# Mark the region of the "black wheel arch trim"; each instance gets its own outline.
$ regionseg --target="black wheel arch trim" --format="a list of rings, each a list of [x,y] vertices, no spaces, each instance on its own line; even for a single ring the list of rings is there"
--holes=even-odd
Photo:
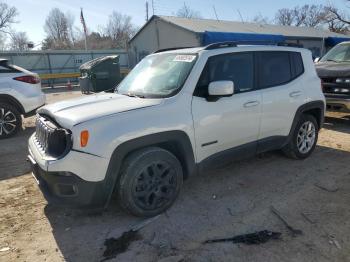
[[[185,178],[193,174],[197,173],[197,166],[196,166],[194,153],[189,136],[184,131],[177,130],[173,131],[167,131],[148,135],[136,138],[122,143],[113,151],[108,167],[104,181],[104,198],[106,199],[105,204],[105,209],[109,203],[116,184],[120,176],[119,172],[121,168],[123,160],[132,152],[136,150],[151,146],[158,146],[171,152],[178,158],[183,167]],[[175,154],[173,150],[179,150]]]
[[[25,112],[24,108],[20,102],[15,98],[12,96],[5,94],[0,94],[0,102],[3,102],[12,105],[17,108],[20,114],[25,114]]]
[[[287,140],[285,144],[289,143],[293,136],[293,133],[300,118],[302,114],[303,114],[308,111],[316,109],[320,110],[319,120],[318,118],[317,121],[319,124],[319,129],[321,129],[323,125],[324,121],[325,104],[324,101],[320,100],[315,100],[317,101],[312,101],[304,104],[299,107],[296,112],[293,120],[292,124]]]

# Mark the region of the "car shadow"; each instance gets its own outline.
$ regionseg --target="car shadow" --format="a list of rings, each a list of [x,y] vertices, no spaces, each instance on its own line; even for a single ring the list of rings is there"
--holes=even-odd
[[[330,130],[346,133],[350,133],[350,114],[343,114],[340,116],[337,115],[335,116],[331,114],[327,114],[325,118],[325,122],[324,123],[323,128]]]
[[[258,157],[238,162],[234,162],[226,167],[206,172],[190,178],[184,185],[182,192],[172,208],[155,221],[151,223],[141,232],[143,239],[135,246],[130,247],[126,253],[118,255],[117,259],[121,261],[157,261],[145,259],[137,260],[132,256],[146,256],[154,242],[154,235],[164,243],[170,243],[175,245],[189,239],[194,239],[200,243],[202,237],[209,238],[211,230],[233,224],[233,220],[244,219],[230,213],[233,209],[235,213],[248,215],[256,213],[260,214],[263,207],[267,210],[272,204],[281,202],[281,196],[292,195],[297,191],[301,190],[307,185],[313,186],[314,182],[329,176],[329,170],[334,162],[345,163],[350,156],[349,152],[318,145],[313,155],[306,160],[298,161],[286,158],[275,152],[264,154]],[[104,243],[108,238],[121,236],[123,232],[127,232],[136,224],[141,223],[144,219],[134,217],[125,213],[118,205],[117,201],[114,197],[107,211],[100,213],[90,213],[86,211],[75,211],[46,205],[45,214],[52,228],[52,232],[59,249],[65,261],[103,261]],[[239,231],[244,232],[252,230],[252,225],[239,222]],[[262,219],[260,226],[264,227],[266,221],[274,220],[271,218]],[[317,166],[317,171],[313,177],[309,175]],[[321,193],[315,189],[310,193]],[[343,170],[344,166],[339,165],[338,169]],[[322,162],[318,159],[327,159]],[[214,191],[217,195],[212,195]]]
[[[72,86],[69,90],[66,86],[50,88],[51,87],[45,88],[42,89],[45,94],[60,93],[66,93],[67,91],[71,92],[69,91],[81,91],[80,87],[79,85],[76,85]]]
[[[30,136],[34,133],[35,129],[34,127],[27,127],[25,130],[21,131],[13,137],[6,139],[0,141],[0,181],[6,179],[23,175],[30,172],[30,164],[26,161],[28,153],[28,140]]]
[[[78,210],[53,206],[48,204],[44,207],[44,212],[52,228],[52,232],[59,249],[65,261],[103,261],[104,243],[107,238],[118,237],[142,221],[143,219],[129,215],[121,209],[116,199],[112,199],[109,208],[103,211]]]

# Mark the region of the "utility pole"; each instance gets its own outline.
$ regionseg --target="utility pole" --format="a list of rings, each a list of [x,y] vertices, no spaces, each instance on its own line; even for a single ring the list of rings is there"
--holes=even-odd
[[[219,21],[215,7],[215,5],[213,5],[213,8],[215,16],[217,20],[218,21]]]
[[[152,15],[156,14],[155,13],[154,2],[154,0],[152,0]]]
[[[146,23],[149,19],[149,10],[148,1],[146,1]]]

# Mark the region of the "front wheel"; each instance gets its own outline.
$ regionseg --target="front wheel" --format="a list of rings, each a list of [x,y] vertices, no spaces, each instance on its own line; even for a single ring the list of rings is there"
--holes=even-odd
[[[0,139],[2,139],[10,137],[14,135],[21,129],[22,125],[22,119],[20,114],[16,108],[11,105],[4,103],[0,103]]]
[[[315,118],[311,115],[302,115],[298,122],[292,135],[292,137],[288,144],[283,148],[283,152],[284,152],[286,156],[296,159],[304,159],[311,155],[314,150],[317,143],[318,137],[318,133],[319,129],[318,124]]]
[[[122,207],[133,215],[147,217],[154,216],[163,212],[173,204],[179,194],[183,181],[183,174],[182,167],[178,159],[170,152],[161,148],[155,147],[151,147],[136,151],[128,156],[125,160],[122,167],[119,181],[117,188],[120,203]]]

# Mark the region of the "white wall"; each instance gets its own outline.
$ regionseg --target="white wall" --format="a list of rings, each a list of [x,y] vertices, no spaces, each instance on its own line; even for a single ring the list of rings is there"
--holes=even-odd
[[[200,40],[195,33],[190,32],[178,27],[177,26],[163,21],[159,19],[155,18],[134,38],[130,44],[129,53],[131,66],[133,66],[138,62],[145,56],[157,50],[162,49],[177,47],[185,47],[200,46]]]

